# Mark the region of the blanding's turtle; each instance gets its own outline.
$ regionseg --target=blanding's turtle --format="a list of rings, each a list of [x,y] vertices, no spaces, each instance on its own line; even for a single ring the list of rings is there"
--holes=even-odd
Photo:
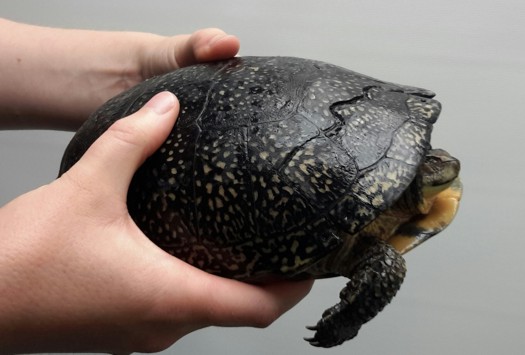
[[[331,347],[354,337],[361,325],[375,316],[395,295],[405,275],[405,263],[401,255],[444,229],[454,217],[460,197],[459,162],[445,151],[431,148],[430,134],[441,108],[432,91],[380,81],[334,65],[312,60],[284,57],[240,57],[224,61],[191,66],[150,79],[110,100],[93,114],[75,135],[64,154],[60,173],[67,171],[113,122],[138,110],[156,93],[167,90],[176,94],[181,104],[180,116],[168,138],[158,151],[145,162],[135,175],[128,192],[128,209],[135,222],[152,241],[171,254],[210,273],[251,282],[263,282],[280,278],[293,279],[344,276],[350,280],[340,294],[340,302],[324,312],[316,326],[308,328],[317,332],[308,340],[313,346]]]

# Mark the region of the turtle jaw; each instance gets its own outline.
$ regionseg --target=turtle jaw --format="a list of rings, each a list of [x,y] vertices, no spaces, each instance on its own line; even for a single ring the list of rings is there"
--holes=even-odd
[[[462,192],[462,185],[459,176],[460,162],[445,151],[440,149],[428,151],[419,172],[420,200],[417,206],[418,213],[404,223],[400,225],[396,231],[387,241],[400,253],[404,254],[443,230],[452,222],[458,210]]]
[[[432,203],[426,214],[418,215],[399,227],[395,234],[388,239],[388,243],[394,246],[395,249],[402,254],[406,253],[446,228],[453,220],[458,210],[462,192],[462,186],[459,176],[451,182],[447,188],[435,195]]]

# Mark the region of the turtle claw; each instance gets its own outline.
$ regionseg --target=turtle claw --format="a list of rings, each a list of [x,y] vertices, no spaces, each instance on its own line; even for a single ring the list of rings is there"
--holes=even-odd
[[[304,338],[304,340],[308,341],[310,345],[317,347],[321,347],[321,345],[317,340],[316,342],[315,338]]]
[[[343,325],[340,318],[340,314],[336,314],[333,312],[339,308],[336,306],[324,312],[324,317],[314,326],[306,326],[306,329],[316,332],[313,337],[305,337],[304,340],[308,342],[313,346],[327,348],[342,344],[346,340],[353,338],[357,333],[360,326],[347,325]]]
[[[316,333],[313,337],[304,337],[303,339],[308,342],[311,343],[309,344],[316,347],[320,347],[322,346],[317,337],[317,331],[319,329],[317,325],[313,326],[306,326],[306,330],[307,329],[311,331],[315,331]]]

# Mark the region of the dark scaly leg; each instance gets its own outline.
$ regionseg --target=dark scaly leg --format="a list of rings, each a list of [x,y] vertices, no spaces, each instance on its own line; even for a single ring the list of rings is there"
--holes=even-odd
[[[348,250],[342,250],[326,261],[319,264],[319,268],[328,273],[330,272],[351,278],[340,294],[341,302],[323,312],[321,320],[315,326],[306,328],[316,331],[314,337],[306,339],[311,345],[321,347],[331,347],[342,343],[356,336],[361,325],[369,321],[389,303],[400,287],[406,272],[404,258],[390,245],[373,237],[363,237]]]

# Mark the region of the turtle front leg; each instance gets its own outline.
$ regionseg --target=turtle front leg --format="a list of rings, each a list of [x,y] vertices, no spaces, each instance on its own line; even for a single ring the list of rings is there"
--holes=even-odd
[[[323,269],[327,272],[334,272],[351,279],[340,293],[341,302],[323,312],[321,319],[315,327],[306,327],[317,332],[312,338],[305,338],[311,345],[321,347],[331,347],[342,343],[356,336],[361,326],[370,320],[388,304],[397,292],[404,278],[406,270],[404,258],[390,245],[375,238],[364,237],[350,248],[345,248],[319,264],[318,269]]]

